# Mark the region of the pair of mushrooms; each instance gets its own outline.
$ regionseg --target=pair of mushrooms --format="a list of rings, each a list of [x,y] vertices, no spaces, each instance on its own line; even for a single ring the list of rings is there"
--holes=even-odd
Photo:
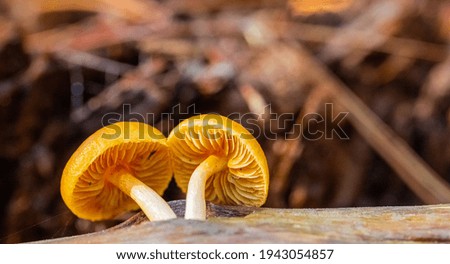
[[[176,218],[175,214],[161,196],[174,175],[177,184],[183,192],[187,192],[185,218],[202,220],[206,218],[206,200],[219,204],[261,206],[265,202],[268,191],[268,170],[266,158],[256,139],[241,125],[223,116],[209,114],[192,117],[183,121],[172,131],[167,139],[159,130],[146,124],[137,122],[121,122],[103,127],[86,139],[74,153],[66,165],[61,180],[61,193],[64,201],[70,210],[79,217],[93,221],[111,219],[125,212],[141,208],[148,218],[152,221],[164,220]]]

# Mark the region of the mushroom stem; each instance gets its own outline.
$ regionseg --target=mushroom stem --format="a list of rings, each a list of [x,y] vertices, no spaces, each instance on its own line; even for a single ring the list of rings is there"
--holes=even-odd
[[[140,207],[150,221],[159,221],[177,218],[175,214],[168,204],[161,197],[158,193],[125,170],[120,170],[110,177],[108,179],[109,181],[133,199]]]
[[[226,157],[211,155],[201,163],[194,171],[190,179],[188,186],[186,200],[186,204],[185,219],[204,220],[206,219],[206,209],[205,192],[206,180],[212,175],[224,169],[227,165],[227,161]]]

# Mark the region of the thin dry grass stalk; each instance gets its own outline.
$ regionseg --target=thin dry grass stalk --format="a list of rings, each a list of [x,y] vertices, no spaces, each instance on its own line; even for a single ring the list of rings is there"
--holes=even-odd
[[[318,82],[319,86],[327,91],[334,101],[350,113],[349,117],[351,122],[355,128],[365,139],[385,160],[398,174],[405,183],[425,202],[431,204],[450,202],[450,185],[435,172],[398,136],[351,91],[345,84],[340,81],[317,60],[305,50],[299,47],[299,51],[307,61],[310,68],[310,73]]]

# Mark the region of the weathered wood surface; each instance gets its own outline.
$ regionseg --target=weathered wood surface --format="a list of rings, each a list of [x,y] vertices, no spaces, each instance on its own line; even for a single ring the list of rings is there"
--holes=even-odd
[[[208,211],[209,217],[206,222],[180,219],[158,222],[149,222],[141,212],[118,226],[100,232],[50,240],[39,241],[39,243],[450,243],[450,205],[391,207],[346,208],[336,209],[280,209],[219,206],[208,204]],[[178,216],[183,216],[185,202],[180,200],[169,203]]]

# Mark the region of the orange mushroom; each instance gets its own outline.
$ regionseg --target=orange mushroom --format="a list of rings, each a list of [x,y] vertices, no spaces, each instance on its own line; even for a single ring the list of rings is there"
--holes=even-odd
[[[164,136],[160,131],[146,124],[137,122],[119,122],[100,129],[86,139],[73,154],[66,165],[61,178],[61,194],[65,203],[72,212],[79,217],[93,221],[113,218],[125,212],[141,208],[150,220],[155,221],[176,218],[175,214],[169,206],[160,196],[168,186],[173,174],[171,163],[171,155]]]
[[[173,161],[174,175],[176,182],[183,192],[187,192],[185,218],[202,220],[206,219],[206,200],[219,204],[260,206],[265,203],[268,191],[269,176],[267,162],[263,151],[255,138],[241,125],[223,116],[210,114],[191,117],[181,122],[170,134],[167,141],[173,155]]]

